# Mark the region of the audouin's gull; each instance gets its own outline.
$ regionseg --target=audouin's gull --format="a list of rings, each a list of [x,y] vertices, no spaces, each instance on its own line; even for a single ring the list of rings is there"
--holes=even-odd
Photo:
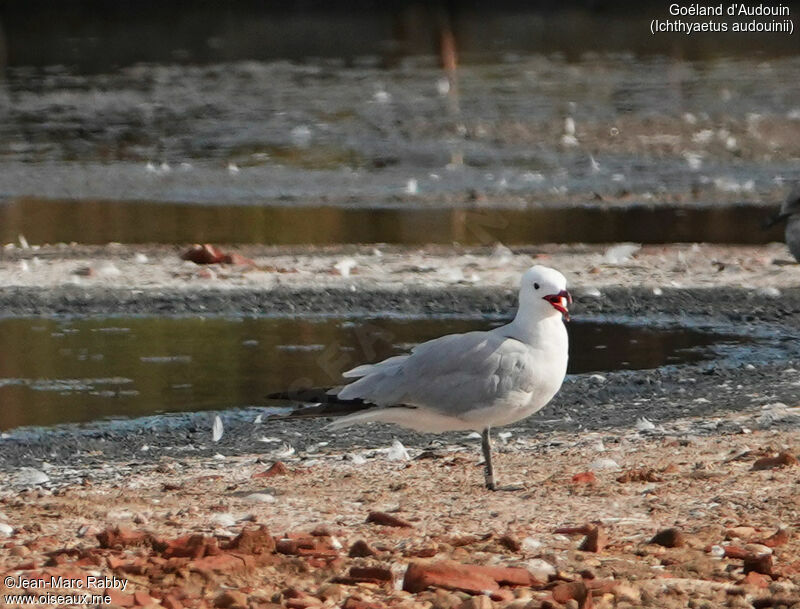
[[[491,427],[511,424],[533,414],[543,408],[560,388],[566,373],[568,357],[568,337],[562,318],[569,319],[567,308],[572,299],[566,289],[566,280],[560,272],[543,266],[534,266],[524,273],[521,282],[518,311],[512,323],[486,331],[479,331],[444,336],[418,345],[409,354],[391,357],[379,363],[362,365],[344,373],[345,377],[359,379],[339,390],[338,397],[342,399],[361,398],[377,407],[340,418],[329,425],[331,429],[372,421],[393,423],[422,432],[438,433],[447,431],[474,430],[482,433],[486,488],[498,490],[492,465],[490,435]]]
[[[785,232],[785,240],[790,251],[796,260],[800,263],[800,182],[792,190],[780,209],[779,213],[768,221],[767,227],[772,226],[783,220],[787,221]]]

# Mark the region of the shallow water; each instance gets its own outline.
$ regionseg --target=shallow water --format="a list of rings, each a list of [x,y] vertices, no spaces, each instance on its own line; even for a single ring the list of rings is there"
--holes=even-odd
[[[420,342],[447,333],[484,329],[503,322],[483,319],[424,319],[390,318],[371,319],[205,318],[17,319],[0,319],[0,343],[18,347],[5,350],[0,358],[0,430],[29,425],[47,425],[122,416],[142,416],[161,412],[206,410],[265,405],[267,393],[336,384],[342,371],[361,362],[374,361],[403,351]],[[671,329],[578,320],[568,326],[571,339],[570,374],[630,369],[646,369],[719,357],[737,345],[748,345],[752,339],[685,328]]]
[[[16,242],[21,233],[32,244],[75,242],[87,244],[156,242],[161,243],[259,243],[275,245],[313,244],[380,243],[415,245],[429,243],[477,245],[569,242],[602,243],[629,241],[645,243],[692,242],[760,244],[783,239],[782,226],[762,231],[761,224],[775,210],[758,205],[709,206],[692,207],[650,206],[607,207],[596,205],[560,208],[500,209],[470,209],[403,207],[372,209],[337,207],[227,205],[219,206],[137,202],[40,200],[27,198],[0,205],[0,243]]]

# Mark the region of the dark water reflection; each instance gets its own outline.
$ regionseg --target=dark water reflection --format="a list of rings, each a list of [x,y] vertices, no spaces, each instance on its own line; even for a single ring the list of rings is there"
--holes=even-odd
[[[259,318],[238,319],[202,318],[97,318],[65,320],[39,319],[7,319],[0,321],[0,342],[5,346],[0,356],[0,430],[26,425],[45,425],[118,416],[140,416],[167,411],[194,411],[264,404],[270,392],[338,383],[342,371],[363,361],[374,361],[405,350],[412,345],[443,334],[489,328],[501,321],[453,319],[372,319],[368,320]],[[570,373],[579,373],[626,369],[643,369],[713,358],[715,345],[748,341],[744,338],[716,335],[685,328],[670,330],[578,321],[569,326],[571,341]]]
[[[682,57],[706,57],[719,54],[796,53],[796,42],[789,35],[649,35],[649,21],[654,18],[666,18],[667,2],[570,2],[550,3],[453,1],[447,2],[304,2],[268,3],[251,0],[232,3],[142,0],[135,3],[90,1],[46,2],[32,0],[28,2],[5,2],[0,8],[9,66],[71,65],[83,72],[99,72],[137,63],[208,63],[243,60],[334,58],[347,61],[370,59],[376,64],[390,66],[410,55],[437,55],[439,42],[438,35],[445,22],[453,29],[463,61],[490,60],[509,53],[562,53],[578,57],[581,53],[617,51],[666,54]]]
[[[274,244],[279,245],[361,243],[417,244],[432,243],[492,244],[498,241],[509,244],[564,243],[600,243],[630,241],[645,243],[694,242],[759,244],[782,239],[782,228],[763,231],[759,227],[772,210],[758,205],[744,205],[684,208],[661,206],[606,207],[589,206],[554,209],[491,209],[405,208],[353,209],[337,207],[225,206],[205,206],[140,202],[18,200],[0,206],[0,243],[14,242],[21,233],[32,243],[78,242],[87,244],[120,243],[180,243],[197,242]]]

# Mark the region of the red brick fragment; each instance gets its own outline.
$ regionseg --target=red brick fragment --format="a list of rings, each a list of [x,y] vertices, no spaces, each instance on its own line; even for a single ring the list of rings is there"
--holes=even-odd
[[[176,596],[172,595],[167,595],[161,600],[161,604],[167,609],[183,609],[183,604]]]
[[[796,456],[787,451],[784,451],[773,457],[764,457],[757,460],[753,463],[752,470],[756,471],[783,467],[794,466],[800,464]]]
[[[593,604],[591,592],[583,581],[560,583],[552,589],[553,601],[564,604],[571,600],[577,601],[580,609],[589,609],[593,607]]]
[[[750,556],[750,552],[739,546],[733,545],[726,545],[728,546],[723,546],[724,550],[724,556],[727,558],[740,559],[744,559],[749,556]]]
[[[329,538],[324,538],[306,536],[289,537],[278,540],[275,546],[275,551],[281,554],[321,558],[336,558],[339,554],[338,550],[332,547]],[[290,532],[289,536],[294,536]]]
[[[153,544],[155,550],[165,558],[176,558],[181,557],[194,559],[198,559],[207,556],[219,554],[220,550],[216,538],[206,537],[201,534],[195,534],[170,540],[156,540]]]
[[[518,567],[487,566],[463,564],[451,561],[428,563],[414,562],[410,563],[404,578],[403,589],[413,593],[422,591],[431,586],[439,587],[452,590],[459,590],[472,594],[481,594],[485,592],[493,592],[499,589],[500,585],[515,586],[535,586],[542,585],[526,569]]]
[[[266,470],[262,472],[254,474],[250,477],[254,479],[263,478],[269,478],[273,477],[278,476],[288,475],[290,472],[287,466],[281,461],[277,461],[271,466]]]
[[[496,591],[500,588],[495,580],[475,566],[471,565],[465,565],[448,561],[426,564],[415,562],[410,563],[405,574],[403,584],[403,590],[413,593],[421,592],[431,586],[439,587],[451,590],[458,590],[472,594],[479,594]]]
[[[108,588],[102,593],[110,598],[110,604],[116,605],[122,607],[133,607],[135,604],[135,599],[133,594],[124,593],[112,588]]]
[[[424,547],[422,548],[412,549],[407,551],[405,554],[406,556],[422,558],[430,558],[434,556],[438,553],[438,549],[434,547]]]
[[[246,572],[256,565],[251,557],[249,561],[247,556],[224,552],[218,555],[206,556],[202,558],[191,561],[188,566],[190,570],[201,574],[211,582],[214,578],[214,574],[219,574],[223,573],[232,574]]]
[[[752,586],[761,589],[768,588],[771,582],[771,578],[755,571],[750,571],[743,579],[740,583],[747,586]]]
[[[412,524],[404,520],[384,512],[374,511],[369,513],[366,522],[385,526],[407,528],[413,528]]]
[[[142,590],[138,590],[133,593],[134,600],[136,605],[143,606],[149,606],[155,603],[154,599],[148,594]]]
[[[258,527],[251,527],[243,529],[239,535],[231,541],[227,549],[249,554],[270,554],[274,552],[276,548],[276,544],[274,539],[270,534],[266,526],[262,525]]]
[[[571,477],[571,482],[574,484],[596,484],[598,481],[595,473],[591,471],[577,473]]]
[[[790,538],[790,532],[786,529],[779,529],[772,535],[761,542],[765,546],[772,548],[778,547],[787,544]]]
[[[144,544],[150,540],[150,536],[144,532],[131,530],[123,527],[109,527],[96,535],[101,548],[117,549],[121,549],[126,547]]]
[[[349,571],[349,577],[361,581],[388,582],[392,582],[394,578],[390,569],[379,567],[364,567],[352,566]]]
[[[588,533],[580,545],[578,550],[590,552],[601,552],[607,544],[607,535],[601,526],[594,526]]]
[[[236,265],[255,265],[254,261],[237,253],[226,253],[215,246],[211,244],[195,244],[186,251],[180,256],[184,260],[192,261],[197,264],[217,264],[222,263]]]
[[[222,262],[224,256],[223,252],[213,245],[209,244],[193,244],[191,248],[182,254],[181,259],[191,261],[197,264],[214,264]]]
[[[752,572],[767,575],[772,575],[773,562],[772,555],[768,554],[758,555],[759,556],[751,555],[744,558],[743,570],[745,574]]]

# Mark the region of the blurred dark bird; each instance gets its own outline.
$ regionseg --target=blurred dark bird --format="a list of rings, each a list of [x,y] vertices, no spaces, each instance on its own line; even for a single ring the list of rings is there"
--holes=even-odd
[[[786,219],[785,240],[787,245],[791,253],[798,262],[800,262],[800,182],[794,186],[794,187],[782,205],[780,211],[776,215],[769,219],[765,225],[768,228]]]

